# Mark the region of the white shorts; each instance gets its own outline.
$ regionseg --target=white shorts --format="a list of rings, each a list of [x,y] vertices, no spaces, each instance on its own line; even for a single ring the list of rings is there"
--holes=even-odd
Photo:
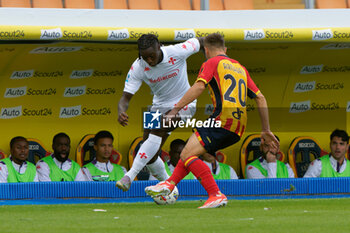
[[[195,100],[180,110],[178,113],[182,120],[186,121],[187,119],[191,119],[194,115],[196,112],[196,103],[197,101]],[[150,110],[150,111],[154,112],[158,110],[163,114],[173,109],[175,105],[175,104],[171,105],[164,106],[160,105],[153,105]]]

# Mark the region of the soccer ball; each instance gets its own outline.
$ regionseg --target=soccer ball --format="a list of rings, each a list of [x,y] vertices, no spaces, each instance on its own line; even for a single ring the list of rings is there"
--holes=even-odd
[[[164,205],[173,204],[177,201],[179,193],[177,188],[176,185],[174,189],[169,195],[153,197],[154,202],[159,205]]]

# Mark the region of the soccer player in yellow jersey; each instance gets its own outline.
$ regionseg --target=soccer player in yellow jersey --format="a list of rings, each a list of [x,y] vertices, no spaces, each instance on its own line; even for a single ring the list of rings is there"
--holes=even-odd
[[[256,102],[261,120],[262,127],[261,138],[271,149],[275,149],[279,147],[279,142],[270,130],[267,103],[265,98],[253,82],[245,68],[235,60],[229,58],[226,54],[226,49],[224,39],[220,34],[215,33],[207,36],[204,40],[204,47],[207,60],[202,66],[195,84],[191,87],[177,104],[166,116],[170,120],[185,106],[189,103],[198,98],[208,85],[210,90],[211,96],[214,106],[214,111],[210,118],[221,121],[221,127],[196,127],[181,154],[180,159],[171,177],[165,181],[161,182],[154,186],[148,186],[145,190],[147,194],[152,196],[165,195],[169,194],[180,181],[190,172],[194,174],[208,193],[209,198],[201,208],[215,208],[227,205],[227,199],[225,195],[221,193],[207,165],[197,157],[207,152],[213,154],[218,150],[229,146],[239,141],[246,127],[247,116],[246,109],[246,96],[253,98]]]

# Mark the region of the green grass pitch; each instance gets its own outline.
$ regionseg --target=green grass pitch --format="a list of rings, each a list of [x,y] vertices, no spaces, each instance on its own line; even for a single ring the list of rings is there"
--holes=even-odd
[[[196,209],[204,202],[196,201],[178,201],[175,205],[159,206],[153,203],[133,203],[52,205],[0,206],[1,233],[33,232],[38,233],[75,233],[82,232],[86,233],[133,232],[188,232],[192,233],[199,232],[250,232],[254,233],[291,232],[295,233],[304,232],[331,233],[350,232],[350,199],[343,198],[341,199],[295,199],[273,200],[229,200],[228,207],[215,209]],[[97,212],[93,209],[102,209],[106,212]]]

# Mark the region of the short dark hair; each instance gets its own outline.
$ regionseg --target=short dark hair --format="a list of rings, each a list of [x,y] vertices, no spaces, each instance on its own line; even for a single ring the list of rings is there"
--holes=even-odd
[[[70,137],[65,133],[61,132],[57,134],[53,137],[53,139],[52,143],[54,144],[57,139],[63,137],[68,138],[70,142]]]
[[[213,33],[211,34],[210,34],[204,38],[204,46],[207,46],[217,48],[225,48],[225,43],[224,39],[222,35],[218,33]]]
[[[98,140],[102,138],[108,138],[112,139],[113,142],[114,138],[112,134],[109,131],[103,130],[101,131],[100,131],[95,135],[94,140],[94,144],[97,145]]]
[[[27,139],[25,137],[19,136],[15,136],[17,137],[12,138],[10,142],[10,149],[12,149],[14,145],[17,141],[24,141],[28,143]]]
[[[172,141],[170,145],[170,149],[174,148],[175,146],[182,145],[186,145],[186,142],[184,140],[180,139],[176,139]]]
[[[137,41],[139,52],[139,58],[141,58],[140,51],[140,50],[144,50],[154,46],[160,43],[156,35],[152,34],[143,34]]]
[[[346,131],[337,129],[335,130],[334,130],[330,136],[330,140],[332,140],[334,136],[335,137],[339,137],[343,140],[341,141],[347,142],[348,145],[349,141],[349,137]]]

